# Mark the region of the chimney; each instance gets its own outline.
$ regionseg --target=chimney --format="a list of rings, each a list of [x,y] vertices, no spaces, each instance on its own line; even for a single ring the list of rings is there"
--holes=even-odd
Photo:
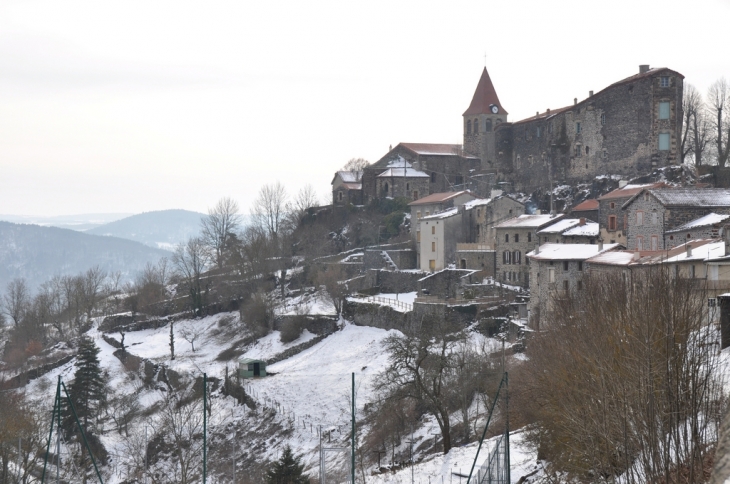
[[[640,69],[639,73],[642,74],[648,72],[650,69],[650,65],[640,65],[639,68]]]
[[[536,118],[539,117],[539,111],[536,111]]]
[[[577,98],[574,98],[574,105],[577,105]]]
[[[593,89],[592,91],[591,89],[589,92],[589,97],[593,97],[594,93]]]
[[[638,261],[640,258],[640,252],[636,251],[633,255],[633,259],[634,261]]]
[[[599,252],[603,251],[604,245],[603,246],[603,241],[604,240],[600,239],[598,241],[598,252]]]
[[[579,220],[579,226],[584,226],[586,222],[586,219],[583,217],[582,216]]]
[[[539,254],[540,252],[540,244],[538,243],[537,245],[536,243],[535,254]]]
[[[549,114],[550,114],[550,108],[547,108],[546,113]]]
[[[686,253],[687,257],[691,257],[692,255],[692,245],[690,244],[686,244]]]
[[[619,188],[624,188],[627,184],[628,186],[628,181],[624,180],[620,180],[618,184]]]

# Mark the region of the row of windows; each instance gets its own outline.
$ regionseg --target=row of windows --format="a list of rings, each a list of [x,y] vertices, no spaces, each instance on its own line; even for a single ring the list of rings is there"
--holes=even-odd
[[[513,237],[513,242],[518,243],[519,243],[519,235],[517,232]],[[532,240],[532,233],[528,231],[527,236],[527,242],[531,242]],[[505,234],[505,243],[509,243],[510,241],[510,236],[509,234]],[[511,215],[511,210],[510,213]]]
[[[508,264],[521,265],[521,252],[518,250],[513,252],[507,251],[503,251],[503,264]]]
[[[635,225],[639,226],[644,225],[644,211],[637,211],[636,216]],[[648,221],[648,224],[653,225],[658,225],[658,212],[651,212],[651,215]]]
[[[472,120],[467,120],[466,125],[466,130],[467,134],[478,134],[480,129],[478,119],[475,118],[472,123]],[[489,132],[492,131],[492,120],[488,118],[485,122],[484,129],[485,132]],[[496,125],[499,125],[502,121],[499,117],[495,122]]]

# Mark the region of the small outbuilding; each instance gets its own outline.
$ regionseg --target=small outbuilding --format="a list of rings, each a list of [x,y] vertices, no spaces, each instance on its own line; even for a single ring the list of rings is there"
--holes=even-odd
[[[254,359],[247,358],[239,360],[238,375],[240,378],[244,378],[266,377],[266,361]]]

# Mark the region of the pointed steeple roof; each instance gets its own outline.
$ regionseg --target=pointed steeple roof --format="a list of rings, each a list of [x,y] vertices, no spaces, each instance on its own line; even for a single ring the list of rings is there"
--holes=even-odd
[[[483,71],[469,108],[463,114],[464,116],[478,114],[491,114],[490,107],[493,104],[497,106],[500,114],[508,114],[506,110],[501,105],[495,89],[485,66]]]

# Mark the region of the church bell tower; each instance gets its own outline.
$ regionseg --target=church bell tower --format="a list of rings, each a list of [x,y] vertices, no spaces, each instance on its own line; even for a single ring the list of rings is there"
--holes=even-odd
[[[489,75],[485,66],[470,105],[463,115],[464,149],[466,153],[480,158],[482,170],[489,171],[496,161],[496,155],[494,131],[500,123],[507,121],[507,111],[502,107]]]

